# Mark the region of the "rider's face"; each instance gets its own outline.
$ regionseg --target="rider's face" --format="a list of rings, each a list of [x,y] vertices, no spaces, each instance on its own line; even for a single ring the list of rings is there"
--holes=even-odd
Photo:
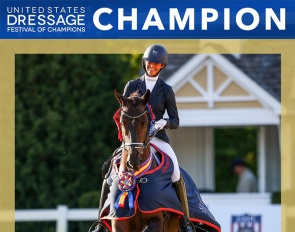
[[[145,68],[148,75],[152,77],[156,76],[159,72],[164,66],[164,64],[160,63],[151,62],[147,61],[145,61]]]

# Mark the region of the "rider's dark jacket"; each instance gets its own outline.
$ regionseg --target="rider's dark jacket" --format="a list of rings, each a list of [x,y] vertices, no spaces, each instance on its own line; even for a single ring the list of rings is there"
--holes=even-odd
[[[156,121],[162,119],[164,115],[166,110],[169,118],[164,118],[167,122],[165,128],[157,133],[156,137],[169,143],[169,139],[164,129],[174,129],[178,128],[179,124],[179,120],[177,108],[176,106],[175,95],[172,89],[172,87],[159,78],[158,79],[154,87],[148,104],[150,104],[154,113]],[[141,97],[146,91],[146,87],[144,75],[138,79],[129,81],[126,85],[123,94],[125,97],[129,97],[131,93],[136,92],[134,91],[139,91]]]

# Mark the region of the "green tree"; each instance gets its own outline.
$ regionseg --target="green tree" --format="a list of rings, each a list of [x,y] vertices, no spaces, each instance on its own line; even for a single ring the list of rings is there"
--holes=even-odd
[[[16,187],[16,209],[37,208],[55,208],[59,204],[67,204],[70,208],[87,207],[98,207],[99,195],[102,179],[100,175],[102,164],[118,145],[116,126],[112,118],[119,105],[114,96],[113,92],[114,88],[122,92],[126,82],[137,77],[140,66],[140,55],[16,55],[15,90],[16,134],[15,160]],[[51,229],[23,223],[24,225],[16,227],[17,231],[51,231]],[[94,191],[98,192],[92,203],[86,200],[87,205],[83,206],[85,197]]]

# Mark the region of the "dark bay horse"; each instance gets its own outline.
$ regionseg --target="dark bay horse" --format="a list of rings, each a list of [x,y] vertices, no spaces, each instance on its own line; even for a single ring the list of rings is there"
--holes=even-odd
[[[150,92],[148,89],[142,97],[135,92],[128,97],[123,96],[115,90],[114,93],[121,107],[114,116],[119,131],[118,135],[122,144],[108,160],[112,160],[110,172],[107,176],[112,178],[112,182],[109,188],[109,194],[100,213],[100,221],[104,224],[108,231],[117,232],[179,232],[179,218],[183,216],[181,204],[172,183],[171,178],[174,168],[171,158],[157,147],[150,143],[151,139],[155,133],[151,133],[152,126],[151,125],[151,109],[147,104],[150,97]],[[197,187],[190,176],[184,169],[180,168],[187,186],[186,190],[190,213],[190,220],[197,231],[216,232],[221,232],[220,226],[202,200]],[[150,146],[152,146],[158,151],[157,155],[151,153]]]
[[[126,177],[130,173],[137,173],[141,172],[141,166],[148,166],[150,171],[158,165],[155,159],[150,153],[149,120],[149,115],[146,106],[150,97],[150,92],[149,90],[141,97],[135,93],[127,98],[122,95],[115,90],[114,92],[116,97],[122,108],[121,111],[120,121],[122,133],[122,142],[123,148],[121,161],[118,172],[121,177],[126,181],[128,178],[124,178],[124,174]],[[133,217],[123,220],[113,219],[111,220],[112,228],[112,232],[159,232],[179,232],[179,220],[176,214],[170,213],[168,215],[160,211],[145,214],[137,209],[135,214]],[[127,187],[129,186],[127,182]]]

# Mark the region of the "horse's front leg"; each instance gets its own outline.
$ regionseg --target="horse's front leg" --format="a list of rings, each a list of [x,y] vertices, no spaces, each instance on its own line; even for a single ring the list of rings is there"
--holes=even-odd
[[[159,213],[149,215],[145,218],[147,223],[147,225],[144,229],[143,232],[162,232],[164,220],[163,217],[162,212],[157,212]]]

